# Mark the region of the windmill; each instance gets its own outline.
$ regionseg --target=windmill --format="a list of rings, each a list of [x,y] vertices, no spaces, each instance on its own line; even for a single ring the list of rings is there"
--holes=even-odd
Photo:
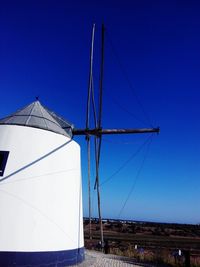
[[[99,166],[101,153],[102,135],[109,134],[119,134],[148,133],[159,132],[159,128],[143,129],[102,129],[102,102],[104,63],[104,35],[105,29],[102,24],[102,37],[99,94],[99,104],[97,113],[94,94],[93,71],[93,60],[95,25],[93,25],[91,50],[86,119],[85,129],[75,129],[73,125],[52,111],[42,105],[38,99],[25,107],[5,117],[0,119],[0,208],[1,212],[0,223],[0,266],[8,267],[15,266],[50,266],[70,266],[84,260],[83,222],[82,209],[82,186],[81,179],[80,146],[73,140],[73,136],[80,135],[86,136],[88,157],[88,174],[90,234],[91,238],[91,202],[90,191],[91,187],[90,176],[90,165],[91,137],[94,137],[95,151],[96,174],[94,186],[97,192],[99,221],[101,234],[101,245],[104,243],[101,209]],[[90,125],[91,110],[92,110],[94,126]]]
[[[154,133],[159,133],[160,129],[158,128],[152,128],[132,129],[134,128],[126,129],[106,129],[102,128],[102,111],[103,89],[104,67],[104,44],[105,28],[102,23],[101,36],[101,54],[100,71],[99,94],[98,112],[97,113],[94,92],[93,69],[94,46],[95,30],[95,24],[93,24],[91,41],[90,60],[89,78],[88,87],[87,105],[86,118],[86,124],[84,129],[73,129],[73,135],[81,135],[85,136],[87,144],[88,170],[88,195],[89,217],[89,235],[90,239],[92,238],[91,231],[91,175],[90,171],[91,159],[91,137],[94,136],[95,152],[95,163],[96,167],[95,182],[94,188],[97,192],[98,210],[98,214],[100,227],[101,245],[103,246],[104,241],[103,232],[103,228],[101,210],[100,183],[99,170],[100,157],[101,153],[102,135],[121,134],[131,134]],[[90,128],[90,115],[92,109],[93,116],[94,126]]]

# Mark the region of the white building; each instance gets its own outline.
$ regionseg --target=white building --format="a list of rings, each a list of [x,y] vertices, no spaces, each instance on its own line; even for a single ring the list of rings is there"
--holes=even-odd
[[[72,140],[72,125],[55,114],[42,106],[39,101],[36,101],[26,107],[7,117],[0,120],[0,267],[6,267],[19,266],[17,267],[34,266],[66,266],[81,262],[84,258],[83,224],[82,217],[82,192],[80,158],[80,148],[78,144]]]

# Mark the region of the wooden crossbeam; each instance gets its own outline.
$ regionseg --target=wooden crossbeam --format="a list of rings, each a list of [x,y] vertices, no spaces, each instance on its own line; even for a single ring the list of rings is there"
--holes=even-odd
[[[74,129],[73,131],[73,135],[91,135],[98,136],[102,135],[117,134],[134,134],[151,133],[158,133],[160,132],[160,128],[158,127],[156,128],[150,128],[132,129]]]

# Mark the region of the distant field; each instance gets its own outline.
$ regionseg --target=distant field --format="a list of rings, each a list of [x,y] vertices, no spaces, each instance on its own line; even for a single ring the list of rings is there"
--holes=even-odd
[[[158,260],[162,263],[166,263],[172,266],[177,265],[177,259],[179,266],[185,260],[183,256],[177,257],[174,256],[180,248],[182,255],[186,252],[190,254],[191,266],[200,266],[200,225],[169,224],[142,222],[129,222],[123,221],[105,220],[103,224],[104,230],[104,239],[108,240],[111,252],[121,255],[140,258],[141,260],[152,261]],[[98,242],[100,239],[100,234],[98,220],[92,220],[92,240],[89,239],[89,223],[87,219],[84,219],[85,246],[91,249],[96,249]],[[135,250],[135,245],[139,249]]]

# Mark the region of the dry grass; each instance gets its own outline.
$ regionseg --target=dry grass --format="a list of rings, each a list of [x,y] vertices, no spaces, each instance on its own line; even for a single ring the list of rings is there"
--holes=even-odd
[[[175,257],[172,255],[172,251],[165,248],[163,249],[159,248],[149,249],[135,249],[133,245],[131,244],[119,244],[115,242],[111,242],[110,245],[110,254],[112,254],[120,256],[124,256],[134,260],[139,263],[153,264],[155,266],[166,266],[173,267],[177,266],[181,267],[185,266],[185,256]],[[200,256],[196,255],[193,255],[190,257],[191,267],[200,267]],[[94,250],[96,249],[97,241],[93,240],[85,240],[85,248]]]
[[[179,267],[185,266],[185,257],[183,256],[178,257],[174,257],[170,251],[166,249],[155,249],[154,251],[146,249],[144,251],[136,250],[133,246],[129,245],[127,249],[123,249],[123,250],[117,247],[111,247],[110,249],[110,253],[112,254],[129,257],[130,258],[134,258],[137,262],[148,263],[155,264],[153,265],[160,266],[181,266]],[[190,259],[191,267],[200,267],[200,256],[191,256]]]
[[[131,258],[140,263],[150,263],[154,266],[178,266],[180,267],[185,266],[185,256],[174,256],[174,252],[179,249],[190,252],[190,259],[191,267],[200,267],[200,226],[196,225],[161,224],[157,223],[130,223],[128,222],[124,223],[117,221],[107,221],[104,225],[104,238],[109,241],[110,253]],[[100,239],[100,234],[98,221],[93,221],[92,226],[92,233],[93,239],[89,240],[88,222],[86,220],[85,225],[85,244],[87,249],[96,249],[97,244]],[[135,249],[135,244],[138,244],[138,249]]]

